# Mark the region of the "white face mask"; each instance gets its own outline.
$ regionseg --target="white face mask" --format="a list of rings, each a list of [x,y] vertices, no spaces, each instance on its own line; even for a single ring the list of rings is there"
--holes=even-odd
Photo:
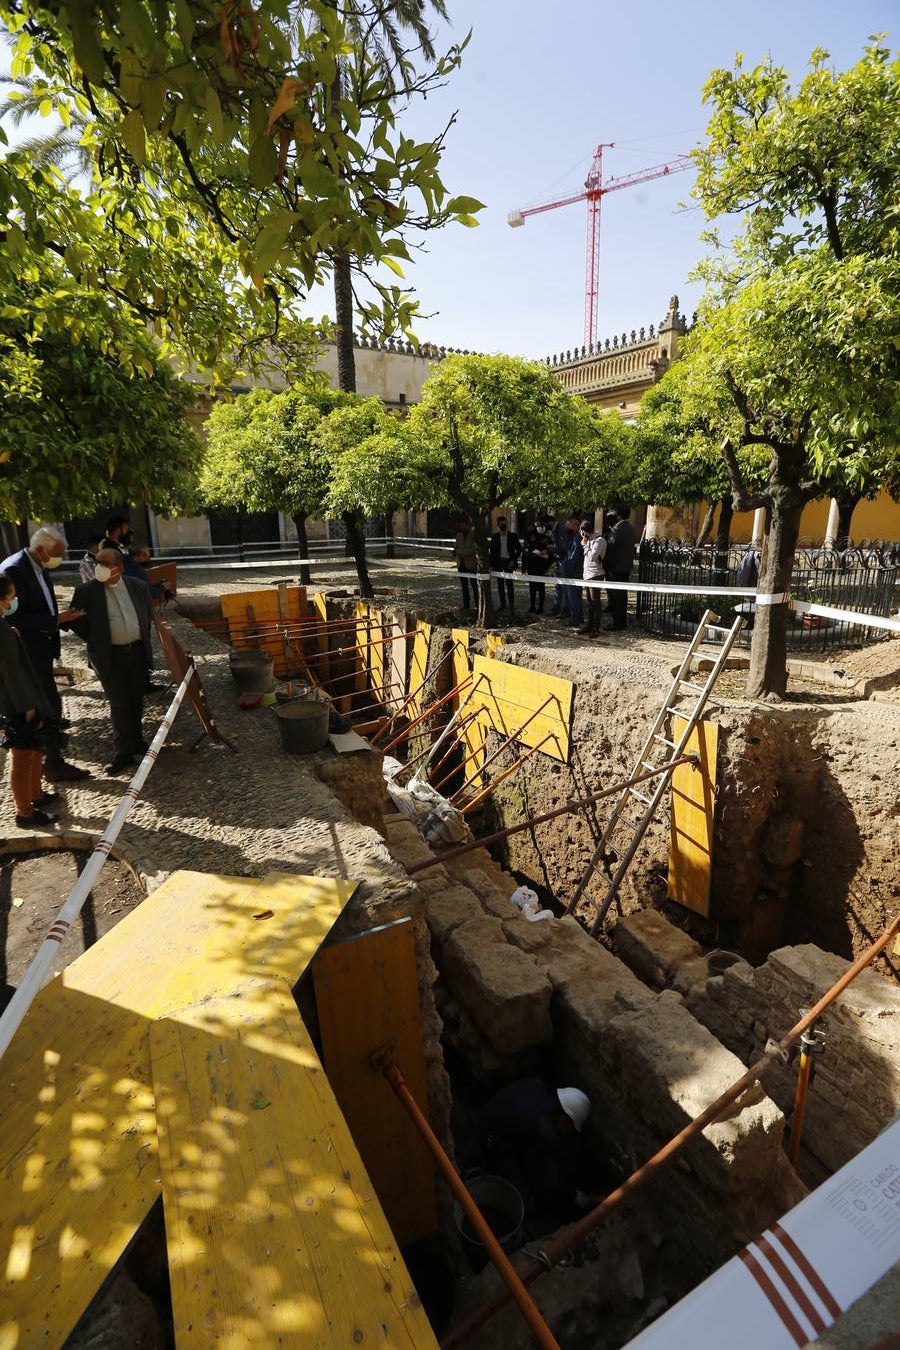
[[[96,580],[102,583],[109,581],[113,574],[111,569],[106,564],[96,564],[94,571],[94,576]]]
[[[45,559],[43,566],[48,570],[53,570],[59,567],[62,562],[62,556],[50,556]]]

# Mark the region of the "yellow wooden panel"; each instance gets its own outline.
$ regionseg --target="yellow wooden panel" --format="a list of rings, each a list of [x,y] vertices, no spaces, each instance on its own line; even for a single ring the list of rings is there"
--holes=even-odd
[[[357,692],[371,692],[369,653],[369,632],[368,605],[364,600],[356,603],[356,615],[355,642],[357,647],[356,658],[356,670],[357,674],[355,684]]]
[[[437,1230],[433,1161],[418,1132],[381,1075],[370,1068],[369,1054],[379,1046],[391,1044],[412,1094],[427,1114],[427,1093],[413,927],[408,918],[320,949],[312,966],[324,1062],[328,1078],[397,1241],[402,1247]]]
[[[224,594],[220,598],[221,612],[228,623],[230,644],[238,649],[257,648],[267,651],[274,658],[276,674],[282,675],[295,672],[304,659],[304,640],[301,634],[292,631],[287,640],[277,630],[279,624],[288,623],[294,629],[309,618],[309,611],[305,587],[285,586],[263,590]],[[248,621],[248,607],[252,612],[252,621]]]
[[[508,736],[518,732],[532,714],[538,713],[517,737],[527,747],[541,747],[541,752],[568,763],[570,751],[572,710],[574,698],[574,685],[571,681],[490,658],[475,656],[473,664],[473,673],[475,680],[473,704],[484,708],[485,720],[499,735]],[[546,706],[540,713],[536,712],[546,702]]]
[[[434,1347],[436,1342],[287,984],[267,981],[240,997],[211,999],[154,1024],[150,1032],[176,1342],[180,1350],[237,1350],[274,1346],[321,1350],[366,1345]]]
[[[317,652],[316,669],[317,678],[326,683],[330,677],[329,640],[327,624],[328,616],[328,605],[326,595],[322,592],[317,592],[312,598],[314,612],[317,619],[316,630],[316,648]]]
[[[452,661],[453,671],[453,688],[462,685],[470,674],[470,669],[468,653],[469,645],[469,630],[453,628],[451,632],[451,637],[454,644],[454,649]],[[458,708],[459,704],[465,697],[468,690],[464,688],[456,697],[453,702],[454,708]]]
[[[487,633],[485,641],[487,657],[491,658],[495,657],[498,651],[505,647],[506,643],[506,639],[501,635],[497,634]]]
[[[424,706],[425,691],[421,688],[427,676],[431,641],[432,626],[418,619],[416,626],[410,668],[408,692],[410,696],[408,715],[411,721],[419,716]]]
[[[41,991],[0,1064],[0,1260],[7,1281],[0,1305],[0,1346],[60,1345],[123,1251],[159,1191],[148,1038],[148,1021],[204,997],[228,994],[260,978],[277,976],[292,984],[300,976],[355,889],[355,882],[277,874],[258,880],[178,872]]]
[[[402,612],[394,612],[386,616],[385,632],[384,636],[393,639],[385,647],[385,669],[388,688],[388,702],[391,707],[399,707],[406,695],[408,683],[409,649],[407,616]]]
[[[371,686],[375,700],[385,701],[385,680],[384,617],[381,612],[370,606],[369,613],[369,664]]]
[[[684,751],[700,755],[700,768],[682,764],[672,772],[668,891],[669,897],[691,910],[705,916],[709,913],[712,847],[713,843],[717,762],[718,724],[703,720],[694,730]],[[687,719],[674,716],[672,738],[677,742],[683,733]]]

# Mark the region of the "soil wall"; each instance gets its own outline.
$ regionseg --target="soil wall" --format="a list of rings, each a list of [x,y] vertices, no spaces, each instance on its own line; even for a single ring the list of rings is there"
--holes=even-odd
[[[710,918],[705,921],[666,901],[669,812],[661,810],[639,848],[619,895],[623,914],[653,904],[666,906],[672,918],[708,945],[733,949],[755,963],[779,945],[813,942],[846,958],[861,951],[883,927],[900,894],[900,854],[897,837],[900,791],[900,708],[872,702],[830,704],[825,696],[814,704],[786,704],[777,710],[728,701],[710,713],[720,727],[717,795]],[[668,670],[640,685],[595,673],[576,678],[572,760],[568,767],[537,754],[497,789],[492,799],[493,827],[511,824],[627,778],[666,689]],[[512,836],[504,847],[508,868],[565,904],[570,900],[604,822],[603,803],[590,812],[573,813]],[[510,650],[509,659],[540,668],[543,658],[533,661],[519,648]],[[603,877],[598,875],[588,896],[603,897]],[[500,757],[494,769],[499,773],[507,761]],[[553,673],[570,675],[555,662]]]

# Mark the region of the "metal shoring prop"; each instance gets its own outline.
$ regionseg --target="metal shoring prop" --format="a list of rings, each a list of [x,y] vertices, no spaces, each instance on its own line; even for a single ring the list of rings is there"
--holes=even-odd
[[[483,672],[474,681],[472,687],[460,704],[432,746],[421,752],[411,760],[407,761],[400,772],[404,773],[421,758],[430,756],[453,725],[455,720],[460,714],[473,697],[479,685],[486,677]],[[473,715],[468,716],[465,720],[466,726],[471,725],[472,721],[480,715],[480,709],[475,709]]]
[[[515,1301],[541,1350],[562,1350],[501,1245],[476,1204],[412,1094],[394,1057],[391,1046],[374,1051],[369,1059],[373,1069],[380,1070],[407,1112],[475,1232],[505,1284],[508,1292],[504,1301]]]
[[[551,1268],[578,1246],[585,1237],[637,1190],[653,1178],[688,1142],[721,1116],[748,1088],[752,1087],[824,1012],[868,965],[883,951],[900,931],[900,913],[898,911],[881,935],[777,1044],[770,1044],[763,1055],[733,1084],[632,1174],[591,1212],[556,1235],[540,1253],[541,1260],[534,1260],[520,1272],[522,1281],[526,1285]],[[441,1350],[452,1350],[510,1302],[508,1295],[503,1292],[484,1304],[440,1341]]]
[[[550,695],[517,729],[504,740],[496,751],[486,759],[478,772],[481,773],[502,754],[504,750],[517,741],[530,723],[541,713],[548,703],[556,701],[555,695]],[[463,792],[468,785],[468,778],[453,795],[451,802]],[[461,769],[481,752],[477,751],[465,759],[459,769]],[[441,784],[435,785],[438,789],[454,775],[450,774],[443,779]]]
[[[454,640],[447,651],[424,678],[416,689],[410,692],[399,708],[394,712],[385,727],[381,729],[371,743],[375,744],[378,738],[417,696],[436,675],[439,669],[450,657],[454,655],[459,644],[458,640]]]
[[[456,696],[471,680],[471,673],[469,673],[464,681],[454,687],[446,694],[434,702],[415,719],[383,749],[383,753],[387,754],[404,739],[405,739],[414,728],[419,725],[452,698]]]
[[[815,1058],[825,1050],[825,1033],[813,1024],[800,1036],[800,1052],[798,1076],[794,1104],[788,1159],[795,1168],[798,1160],[809,1090],[814,1076]],[[808,1009],[800,1008],[801,1015],[806,1013]]]
[[[454,748],[464,743],[458,738],[460,732],[464,733],[480,715],[480,710],[476,709],[468,713],[456,726],[457,737],[453,738],[444,753],[433,767],[429,771],[427,762],[439,742],[429,750],[425,765],[426,777],[430,774],[436,774],[452,753]]]
[[[550,739],[558,742],[554,732],[550,732],[535,746],[531,747],[515,761],[513,765],[507,768],[471,801],[458,808],[462,816],[472,810],[495,791],[500,784],[523,764]]]
[[[81,910],[160,752],[193,676],[197,672],[191,662],[153,739],[123,795],[112,817],[47,934],[0,1019],[0,1058],[4,1054],[38,992],[66,934]]]
[[[409,866],[406,871],[410,875],[451,860],[493,843],[502,841],[510,835],[531,828],[535,825],[557,818],[564,814],[581,810],[619,792],[626,786],[635,786],[667,772],[681,764],[690,763],[697,767],[700,759],[694,754],[689,754],[637,776],[626,782],[618,784],[585,798],[573,799],[550,811],[531,817],[515,825],[507,827],[469,843],[451,848],[429,859]]]

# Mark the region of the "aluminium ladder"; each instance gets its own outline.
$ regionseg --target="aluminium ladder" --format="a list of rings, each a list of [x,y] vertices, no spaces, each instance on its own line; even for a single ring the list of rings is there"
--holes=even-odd
[[[730,628],[721,630],[726,634],[720,652],[702,687],[686,679],[693,658],[702,644],[707,628],[715,626],[718,616],[708,609],[704,614],[673,680],[629,778],[634,778],[648,771],[667,768],[666,763],[657,764],[650,757],[662,747],[671,752],[667,772],[658,776],[648,796],[634,786],[625,786],[615,801],[612,812],[566,912],[575,913],[598,866],[602,865],[608,879],[607,890],[590,930],[592,935],[596,934],[616,896],[624,876],[653,817],[677,762],[683,755],[692,733],[702,717],[713,688],[744,623],[743,617],[738,616]],[[687,719],[679,739],[674,741],[665,735],[665,722],[671,714]],[[644,809],[636,820],[626,814],[626,808],[633,808],[634,802]],[[675,701],[687,691],[688,704],[683,708],[675,708]],[[617,861],[616,870],[611,872],[609,862],[610,856]],[[613,842],[614,835],[621,843]]]

